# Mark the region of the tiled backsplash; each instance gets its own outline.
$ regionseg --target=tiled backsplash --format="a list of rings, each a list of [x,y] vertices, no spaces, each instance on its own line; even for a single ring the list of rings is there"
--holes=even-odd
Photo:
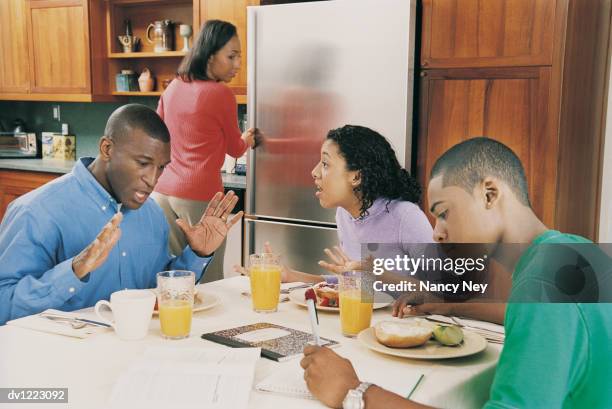
[[[156,109],[158,97],[138,97],[129,99],[122,103],[84,103],[50,102],[0,101],[0,121],[5,128],[11,129],[13,121],[18,117],[25,121],[27,129],[39,133],[43,131],[61,132],[61,123],[68,123],[71,133],[77,136],[77,157],[88,156],[96,156],[98,151],[98,140],[102,136],[106,122],[109,116],[116,108],[127,103],[140,103]],[[53,108],[56,104],[60,106],[60,123],[53,118]],[[246,105],[240,105],[238,109],[239,116],[246,114]]]

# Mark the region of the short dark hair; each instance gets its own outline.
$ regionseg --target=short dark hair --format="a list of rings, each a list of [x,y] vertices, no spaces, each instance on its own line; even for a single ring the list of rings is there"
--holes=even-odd
[[[190,82],[194,80],[210,80],[207,75],[207,65],[210,58],[228,43],[229,40],[238,34],[235,26],[228,22],[220,20],[208,20],[202,27],[193,47],[183,59],[179,67],[177,74],[183,81]]]
[[[419,184],[399,163],[394,150],[386,138],[377,132],[367,127],[352,125],[346,125],[328,132],[327,138],[337,144],[341,155],[345,160],[348,171],[356,171],[360,172],[361,184],[353,190],[361,197],[360,217],[368,214],[367,209],[371,207],[374,201],[379,198],[384,198],[388,200],[387,204],[392,200],[398,199],[418,203],[421,191]]]
[[[110,116],[106,124],[104,132],[105,136],[117,141],[128,137],[130,132],[135,129],[140,129],[149,136],[165,143],[170,142],[170,133],[164,122],[156,112],[147,106],[139,104],[127,104],[115,110]]]
[[[435,163],[430,174],[430,180],[440,175],[443,177],[443,186],[459,186],[471,194],[478,183],[482,182],[486,177],[491,176],[498,178],[507,184],[521,203],[527,206],[531,206],[529,199],[527,183],[523,166],[517,155],[508,147],[502,143],[487,137],[476,137],[458,143],[445,152]]]

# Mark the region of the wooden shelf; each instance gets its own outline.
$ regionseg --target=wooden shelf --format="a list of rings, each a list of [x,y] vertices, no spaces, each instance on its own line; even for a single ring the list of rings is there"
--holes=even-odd
[[[113,91],[111,95],[120,96],[160,96],[162,93],[162,91],[142,92],[138,91],[122,92],[117,91]]]
[[[108,58],[115,59],[120,59],[143,58],[165,58],[182,57],[186,55],[187,53],[183,51],[171,51],[167,52],[162,52],[158,53],[154,52],[148,52],[116,53],[110,53]]]
[[[113,91],[112,94],[114,96],[160,96],[162,93],[162,91],[144,92],[137,91],[125,92]],[[246,95],[236,95],[237,104],[246,104],[247,100]]]
[[[103,94],[99,95],[95,94],[88,94],[48,93],[0,93],[0,100],[23,101],[40,101],[63,102],[112,102],[117,100],[111,96]]]
[[[106,2],[111,3],[117,5],[126,6],[135,5],[156,4],[167,5],[169,1],[165,0],[105,0]],[[191,4],[193,0],[173,0],[172,3],[177,4]]]

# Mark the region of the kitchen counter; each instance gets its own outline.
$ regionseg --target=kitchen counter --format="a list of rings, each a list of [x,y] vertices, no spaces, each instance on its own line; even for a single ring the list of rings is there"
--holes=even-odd
[[[70,172],[74,164],[74,161],[69,161],[45,159],[46,160],[38,159],[0,159],[0,169],[11,170],[18,170],[40,172],[62,174]]]
[[[47,159],[0,159],[0,169],[11,170],[18,170],[49,173],[64,174],[70,172],[74,164],[74,161],[67,161]],[[231,174],[221,173],[224,187],[230,189],[246,189],[246,176]]]

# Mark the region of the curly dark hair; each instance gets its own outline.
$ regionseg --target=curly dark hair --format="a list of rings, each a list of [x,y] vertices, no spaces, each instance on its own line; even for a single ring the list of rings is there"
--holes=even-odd
[[[379,198],[387,198],[387,206],[393,200],[398,199],[418,203],[420,198],[421,188],[417,181],[410,175],[408,171],[400,166],[394,150],[386,138],[377,132],[366,127],[353,125],[346,125],[328,132],[327,139],[334,141],[338,146],[340,154],[345,159],[348,171],[356,171],[360,173],[361,181],[360,185],[354,189],[355,194],[361,199],[360,217],[366,216],[374,201]]]

